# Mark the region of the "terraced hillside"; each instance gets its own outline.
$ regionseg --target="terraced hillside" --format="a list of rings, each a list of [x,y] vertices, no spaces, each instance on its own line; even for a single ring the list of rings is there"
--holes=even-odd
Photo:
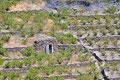
[[[112,4],[105,8],[100,9],[96,10],[87,10],[86,5],[80,7],[80,9],[73,8],[74,4],[72,7],[65,7],[65,5],[59,9],[59,6],[61,6],[61,1],[57,0],[52,0],[53,2],[42,0],[27,0],[23,1],[19,0],[13,0],[9,1],[5,0],[0,2],[1,3],[0,8],[1,12],[0,13],[0,80],[120,80],[120,9],[118,6],[114,6],[114,4],[119,4],[118,0],[114,1],[117,3],[105,3],[108,4]],[[69,0],[63,0],[62,3],[75,3],[75,1]],[[93,5],[92,4],[97,1],[92,0],[85,1],[91,3],[87,6]],[[101,0],[96,4],[100,4]],[[58,4],[58,6],[52,4]],[[40,6],[41,3],[44,6]],[[24,9],[22,8],[24,4]],[[53,7],[49,6],[53,5]],[[79,3],[79,1],[76,2]]]

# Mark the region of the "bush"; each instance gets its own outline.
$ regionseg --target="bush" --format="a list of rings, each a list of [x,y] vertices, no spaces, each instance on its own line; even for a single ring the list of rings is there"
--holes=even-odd
[[[21,32],[21,36],[24,37],[26,36],[28,32],[26,31],[28,30],[22,30]]]
[[[20,68],[22,68],[23,64],[23,62],[18,61],[16,66]]]
[[[83,33],[80,31],[77,32],[77,36],[78,36],[82,37]]]
[[[3,80],[5,80],[8,76],[8,74],[3,74],[2,77],[3,75]]]
[[[120,35],[120,30],[118,30],[118,35]]]
[[[57,24],[62,28],[60,29],[67,29],[69,25],[68,23],[61,23]]]
[[[43,31],[44,26],[45,25],[41,23],[36,26],[38,26],[38,30],[41,31]]]
[[[117,38],[114,38],[114,40],[112,40],[112,43],[115,45],[113,46],[117,46],[118,41]]]
[[[115,31],[110,31],[111,35],[114,35],[115,33]]]
[[[7,55],[6,51],[3,47],[3,44],[1,40],[0,43],[0,55]]]
[[[34,47],[29,47],[25,50],[22,50],[21,53],[25,56],[29,56],[34,53]]]
[[[30,37],[35,35],[35,32],[34,27],[31,27],[29,34]]]
[[[98,21],[98,23],[99,25],[103,23],[102,21]]]
[[[57,60],[57,61],[60,65],[63,61],[63,56],[61,54],[58,56],[56,56]]]
[[[0,1],[1,6],[0,4],[0,10],[5,11],[6,8],[8,8],[13,5],[17,4],[20,0],[13,0],[9,1],[7,0],[4,0]],[[4,6],[4,7],[3,8],[3,6]]]
[[[7,62],[5,65],[5,68],[10,68],[11,66],[11,62]]]
[[[114,6],[110,6],[110,8],[109,6],[107,10],[104,11],[110,13],[111,14],[115,13],[117,10],[118,9]]]
[[[64,36],[69,37],[73,37],[72,33],[68,33],[64,34]]]
[[[22,68],[23,64],[23,62],[18,60],[14,60],[10,62],[8,62],[5,64],[5,68],[8,68],[13,67],[13,68],[17,67]]]
[[[58,41],[65,44],[67,43],[71,44],[69,43],[76,44],[77,42],[77,38],[73,37],[71,33],[69,33],[62,35],[54,34],[53,36],[57,38]]]
[[[91,45],[93,44],[92,40],[90,38],[86,38],[87,42]]]
[[[2,29],[0,26],[0,33]]]
[[[70,39],[70,43],[75,44],[77,43],[77,38],[73,37],[71,38]]]
[[[0,64],[1,66],[4,62],[4,58],[3,60],[1,56],[0,59]]]
[[[10,40],[10,36],[8,35],[4,35],[1,37],[1,41],[2,40],[6,42],[8,42]]]
[[[25,59],[24,60],[25,65],[31,66],[32,64],[31,59],[32,61],[31,57],[29,57]]]
[[[24,38],[26,39],[22,39],[22,44],[24,44],[25,45],[28,41],[28,39]]]
[[[93,30],[94,36],[96,36],[98,31],[97,30]]]
[[[94,80],[94,75],[90,74],[87,74],[83,75],[78,76],[78,78],[76,79],[81,80]]]
[[[108,32],[104,29],[101,30],[101,31],[103,35],[106,35],[107,33]]]
[[[18,76],[19,78],[20,73],[18,71],[17,73],[13,71],[9,73],[9,78],[7,79],[12,80],[17,80]]]

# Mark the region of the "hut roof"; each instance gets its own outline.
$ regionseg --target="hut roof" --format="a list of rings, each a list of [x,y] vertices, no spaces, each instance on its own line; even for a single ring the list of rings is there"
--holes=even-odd
[[[35,41],[44,41],[49,40],[53,40],[57,41],[57,39],[53,37],[42,34],[40,34]]]

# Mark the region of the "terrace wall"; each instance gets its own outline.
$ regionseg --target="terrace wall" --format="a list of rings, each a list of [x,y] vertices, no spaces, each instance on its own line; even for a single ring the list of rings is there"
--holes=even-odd
[[[57,45],[58,49],[67,50],[71,49],[78,50],[82,50],[84,48],[82,44],[59,44]]]
[[[28,47],[14,47],[12,48],[5,48],[7,52],[8,51],[11,52],[15,52],[20,51],[27,48]]]

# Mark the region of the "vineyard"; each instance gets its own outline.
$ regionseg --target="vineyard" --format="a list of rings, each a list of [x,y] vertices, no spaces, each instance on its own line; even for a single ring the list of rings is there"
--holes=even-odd
[[[120,8],[113,6],[109,6],[105,9],[98,11],[89,11],[83,7],[79,10],[72,8],[62,8],[59,10],[51,8],[51,13],[46,7],[50,7],[48,5],[44,8],[38,5],[39,9],[36,9],[36,5],[40,4],[45,3],[50,5],[50,2],[46,0],[27,0],[23,1],[19,0],[4,0],[0,1],[1,5],[0,6],[0,59],[0,80],[120,80],[120,12]],[[24,4],[29,4],[30,9],[20,10],[16,9],[18,4],[19,6],[23,2],[27,2]],[[88,0],[84,2],[84,0],[80,0],[76,1],[81,4],[82,3],[88,6],[92,4],[97,1],[92,0]],[[75,0],[63,0],[62,3],[71,4]],[[119,4],[119,0],[110,0],[112,1]],[[108,3],[108,0],[104,0],[104,2]],[[15,10],[10,10],[12,6]],[[30,7],[34,5],[35,9]],[[60,4],[59,0],[56,1]]]

